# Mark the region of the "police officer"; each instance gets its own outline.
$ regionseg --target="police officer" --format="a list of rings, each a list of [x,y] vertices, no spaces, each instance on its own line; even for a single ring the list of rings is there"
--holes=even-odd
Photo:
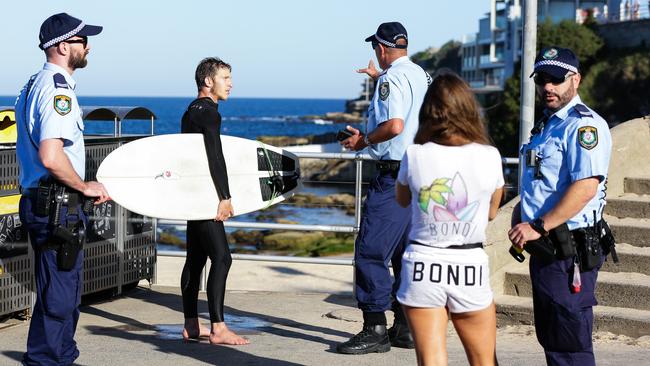
[[[597,304],[594,292],[597,275],[603,259],[599,241],[603,210],[605,205],[605,187],[611,150],[611,137],[606,121],[582,103],[577,91],[581,80],[578,59],[571,50],[558,47],[542,49],[535,61],[533,75],[537,92],[545,106],[545,116],[535,125],[529,143],[521,148],[527,164],[521,180],[521,200],[513,214],[513,226],[508,235],[514,245],[525,248],[531,253],[530,266],[537,339],[545,350],[547,365],[595,365],[592,343],[593,305]],[[551,238],[550,247],[540,251],[540,240]],[[564,240],[558,234],[563,228],[571,232]],[[585,253],[585,247],[593,248],[594,258]],[[592,232],[598,235],[585,235]]]
[[[408,236],[410,221],[410,210],[398,205],[395,198],[395,181],[401,160],[408,145],[412,144],[418,125],[418,114],[431,78],[422,68],[410,61],[407,55],[408,36],[405,27],[396,21],[380,25],[375,33],[364,40],[370,42],[383,72],[379,73],[371,60],[367,68],[358,70],[376,80],[376,88],[368,112],[368,134],[362,135],[358,130],[348,126],[352,136],[341,142],[344,147],[357,151],[366,148],[377,161],[378,174],[370,183],[355,248],[355,287],[358,306],[363,312],[364,325],[362,331],[337,347],[338,352],[348,354],[360,354],[389,351],[391,346],[415,348],[401,306],[393,299],[399,284],[401,259]],[[384,312],[392,307],[395,314],[395,324],[390,330],[385,329],[387,322]],[[391,260],[396,279],[392,282],[388,264]]]
[[[71,74],[77,69],[85,67],[89,50],[87,37],[99,34],[103,27],[88,25],[64,12],[47,18],[40,27],[39,46],[46,54],[46,62],[42,70],[32,76],[18,97],[15,108],[18,135],[16,148],[20,172],[19,178],[22,194],[19,207],[21,220],[28,230],[31,244],[34,250],[36,296],[27,343],[27,350],[23,358],[23,365],[70,365],[79,355],[74,336],[79,314],[78,308],[82,287],[81,279],[83,234],[87,219],[81,208],[83,197],[96,197],[96,204],[110,199],[105,189],[99,182],[85,182],[85,155],[82,114],[74,91],[76,84]]]

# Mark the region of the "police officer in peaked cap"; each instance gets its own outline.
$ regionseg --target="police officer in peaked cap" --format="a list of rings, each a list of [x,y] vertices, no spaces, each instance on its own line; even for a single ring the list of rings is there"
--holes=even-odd
[[[94,181],[85,181],[85,155],[82,113],[74,91],[76,83],[72,76],[75,70],[86,66],[89,50],[88,37],[101,33],[103,27],[90,25],[65,13],[59,13],[48,18],[40,25],[39,46],[45,53],[46,61],[41,71],[31,77],[20,93],[15,106],[18,136],[16,146],[17,158],[20,169],[19,180],[22,195],[19,208],[21,222],[26,226],[34,253],[36,296],[25,353],[22,361],[24,365],[71,365],[79,354],[74,337],[82,288],[83,243],[87,217],[82,209],[84,198],[91,197],[97,205],[110,199],[103,185]]]
[[[593,306],[597,304],[594,292],[598,271],[614,240],[602,218],[605,202],[605,188],[612,145],[608,123],[595,112],[583,104],[578,94],[581,78],[578,59],[570,49],[556,47],[542,49],[536,58],[532,75],[538,94],[545,106],[544,117],[536,123],[529,141],[521,150],[525,164],[520,188],[521,200],[513,212],[513,226],[508,233],[511,243],[530,252],[530,277],[532,281],[535,324],[537,337],[545,352],[547,365],[595,365],[592,343]]]
[[[395,296],[399,283],[401,261],[408,237],[411,217],[410,210],[399,205],[395,197],[395,184],[401,161],[408,145],[412,144],[419,125],[418,115],[431,78],[422,68],[411,61],[407,55],[408,33],[400,22],[387,22],[380,25],[375,33],[364,40],[370,44],[383,71],[379,72],[371,60],[367,68],[357,70],[375,79],[377,85],[368,110],[368,123],[366,135],[348,125],[351,136],[340,143],[345,147],[356,151],[364,149],[375,159],[378,173],[369,186],[360,226],[360,231],[355,244],[355,290],[358,306],[363,312],[364,323],[361,332],[337,346],[337,352],[347,354],[363,354],[389,351],[391,347],[415,348],[403,311]],[[385,311],[391,309],[395,315],[394,325],[388,330]],[[390,277],[389,260],[392,264],[395,281]]]

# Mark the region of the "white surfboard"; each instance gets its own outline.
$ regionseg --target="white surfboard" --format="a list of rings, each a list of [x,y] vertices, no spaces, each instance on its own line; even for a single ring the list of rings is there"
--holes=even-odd
[[[210,174],[204,141],[202,134],[171,134],[143,138],[127,143],[110,153],[100,164],[96,176],[99,182],[103,183],[112,199],[127,209],[146,216],[169,219],[188,220],[212,219],[216,217],[219,199]],[[299,162],[297,157],[288,151],[248,139],[222,135],[221,140],[225,159],[234,214],[239,215],[262,209],[282,201],[301,188]]]

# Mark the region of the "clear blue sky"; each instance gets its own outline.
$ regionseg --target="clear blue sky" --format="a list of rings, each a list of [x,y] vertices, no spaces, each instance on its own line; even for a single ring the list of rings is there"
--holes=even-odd
[[[90,39],[89,65],[73,74],[78,83],[77,94],[88,96],[193,96],[195,92],[193,73],[198,61],[205,56],[218,56],[233,65],[234,97],[352,98],[358,95],[363,76],[355,73],[356,69],[365,65],[374,54],[363,38],[374,33],[381,21],[402,21],[409,33],[409,54],[413,53],[477,31],[479,18],[489,11],[489,0],[430,0],[414,1],[296,0],[254,1],[240,0],[222,1],[214,0],[156,1],[150,0],[62,1],[3,1],[0,30],[3,40],[0,74],[0,95],[16,95],[29,76],[39,70],[44,61],[44,54],[38,47],[38,31],[43,20],[52,14],[66,12],[91,24],[104,26],[103,33]]]

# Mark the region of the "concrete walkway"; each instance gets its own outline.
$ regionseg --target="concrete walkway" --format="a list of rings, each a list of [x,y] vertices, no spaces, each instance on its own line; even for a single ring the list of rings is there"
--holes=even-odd
[[[230,346],[213,346],[205,342],[183,343],[180,337],[182,322],[180,288],[155,286],[153,288],[139,287],[116,299],[82,306],[82,312],[76,337],[81,353],[77,365],[262,365],[266,366],[293,365],[412,365],[416,364],[414,351],[394,348],[388,353],[357,356],[339,355],[334,350],[337,343],[343,341],[361,329],[360,314],[354,307],[354,302],[350,294],[338,295],[249,291],[229,291],[226,298],[226,317],[232,327],[252,340],[250,345],[236,347]],[[544,365],[543,353],[536,341],[533,328],[528,326],[499,328],[497,349],[500,365]],[[607,333],[596,333],[595,348],[598,365],[646,365],[650,355],[650,339],[618,337]],[[5,326],[11,322],[0,323],[6,327],[0,330],[0,365],[16,365],[25,349],[28,322],[19,322],[12,326]],[[449,365],[467,365],[463,349],[454,331],[450,328],[448,335]],[[204,293],[200,295],[199,311],[208,311]]]

